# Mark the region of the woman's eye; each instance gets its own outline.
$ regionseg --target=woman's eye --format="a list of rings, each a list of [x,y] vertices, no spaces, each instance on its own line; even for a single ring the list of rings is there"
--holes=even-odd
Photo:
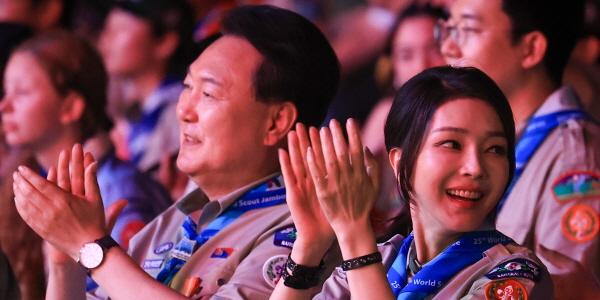
[[[185,89],[191,89],[191,85],[186,83],[183,83],[184,90]]]
[[[208,93],[203,91],[203,93],[202,91],[203,96],[208,97],[213,97]]]
[[[444,141],[438,144],[440,145],[440,146],[452,149],[460,150],[461,148],[460,144],[459,143],[455,141],[450,140],[448,141]]]
[[[490,148],[490,150],[491,152],[496,153],[501,155],[505,155],[506,153],[506,149],[504,147],[500,146],[494,146]]]

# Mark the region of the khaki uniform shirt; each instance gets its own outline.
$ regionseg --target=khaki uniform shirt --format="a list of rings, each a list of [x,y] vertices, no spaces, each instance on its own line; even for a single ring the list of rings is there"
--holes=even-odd
[[[519,299],[542,300],[553,299],[553,285],[549,274],[545,268],[531,251],[515,244],[505,246],[499,244],[484,252],[482,259],[458,273],[443,286],[439,290],[435,295],[430,295],[424,299],[430,300],[479,299]],[[337,268],[324,285],[321,293],[315,296],[313,300],[351,299],[350,291],[345,272],[341,268]],[[492,280],[485,276],[489,272],[498,267],[502,268],[515,261],[521,262],[524,260],[535,263],[540,268],[538,282],[524,277],[514,276],[507,272],[503,273],[502,278]],[[388,241],[379,245],[379,250],[382,254],[384,267],[387,271],[391,267],[399,252],[404,239],[401,235],[396,235]],[[490,292],[499,298],[491,298]],[[520,263],[514,264],[518,268]]]
[[[552,131],[531,158],[507,199],[498,217],[497,228],[520,244],[535,251],[538,256],[548,268],[551,274],[563,274],[566,279],[600,281],[600,240],[598,236],[600,225],[598,214],[600,209],[600,128],[595,123],[585,120],[569,120]],[[567,109],[581,109],[577,97],[568,85],[554,92],[537,111],[533,117]],[[527,124],[521,124],[518,134],[522,134]],[[580,264],[579,271],[572,266]]]
[[[282,268],[291,250],[292,242],[280,238],[283,234],[288,234],[293,223],[287,204],[281,203],[273,206],[247,211],[211,238],[197,250],[174,277],[170,284],[172,288],[193,299],[268,299],[281,275]],[[182,199],[150,223],[131,240],[129,255],[148,273],[155,279],[171,257],[170,252],[179,242],[183,236],[182,225],[188,215],[198,222],[198,233],[241,196],[266,180],[272,178],[275,174],[247,186],[239,189],[211,203],[199,188]],[[329,252],[324,258],[327,269],[323,281],[341,261],[341,254],[338,249]],[[98,289],[88,294],[88,299],[108,299],[104,291]]]

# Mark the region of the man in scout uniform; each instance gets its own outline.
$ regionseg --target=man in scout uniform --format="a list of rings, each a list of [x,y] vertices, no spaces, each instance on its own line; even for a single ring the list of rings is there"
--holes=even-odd
[[[553,276],[557,299],[566,298],[569,291],[596,291],[600,280],[600,239],[598,235],[600,204],[600,129],[582,109],[577,96],[571,87],[562,85],[562,74],[583,23],[583,1],[503,0],[457,0],[451,7],[451,16],[448,21],[439,23],[438,30],[442,53],[448,63],[478,67],[495,80],[510,102],[517,126],[518,143],[516,148],[517,166],[514,180],[500,204],[497,228],[522,245],[534,250]]]
[[[223,22],[223,35],[211,44],[189,68],[177,109],[181,132],[181,148],[177,164],[200,188],[179,201],[153,221],[131,241],[129,256],[108,237],[102,216],[101,204],[94,180],[95,165],[77,147],[73,149],[71,179],[68,173],[68,155],[64,152],[58,172],[51,171],[49,177],[55,185],[23,167],[15,175],[16,203],[23,218],[55,248],[49,249],[50,271],[48,299],[84,299],[83,274],[75,259],[101,287],[87,295],[91,299],[177,299],[188,297],[195,299],[267,299],[280,277],[281,271],[295,239],[295,231],[285,199],[285,188],[279,172],[277,149],[285,146],[285,135],[298,122],[317,127],[322,121],[340,79],[337,59],[331,47],[316,26],[297,14],[269,6],[248,6],[233,10]],[[321,283],[340,261],[341,256],[335,251],[324,258],[327,271],[322,277]],[[306,282],[307,289],[318,282]]]

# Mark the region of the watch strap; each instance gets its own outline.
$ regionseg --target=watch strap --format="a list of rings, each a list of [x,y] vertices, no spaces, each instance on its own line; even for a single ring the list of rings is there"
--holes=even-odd
[[[106,235],[106,236],[96,240],[95,241],[104,251],[105,252],[112,247],[117,246],[118,246],[118,244],[110,235]]]

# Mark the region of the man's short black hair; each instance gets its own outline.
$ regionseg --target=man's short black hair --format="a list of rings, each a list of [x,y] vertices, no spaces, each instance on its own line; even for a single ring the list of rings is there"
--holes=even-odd
[[[548,46],[542,62],[547,71],[548,75],[556,85],[561,85],[563,73],[571,54],[580,35],[584,21],[584,0],[502,0],[502,9],[507,14],[511,21],[513,42],[518,42],[521,37],[526,34],[535,31],[540,31],[546,38],[548,42]]]
[[[293,12],[267,5],[257,5],[253,6],[244,6],[234,9],[223,19],[222,28],[222,34],[236,36],[244,39],[253,45],[264,58],[255,74],[253,80],[257,101],[269,103],[288,101],[294,103],[298,111],[298,121],[309,126],[319,126],[324,119],[328,108],[337,91],[340,75],[340,69],[336,54],[323,34],[315,25],[305,18]]]

